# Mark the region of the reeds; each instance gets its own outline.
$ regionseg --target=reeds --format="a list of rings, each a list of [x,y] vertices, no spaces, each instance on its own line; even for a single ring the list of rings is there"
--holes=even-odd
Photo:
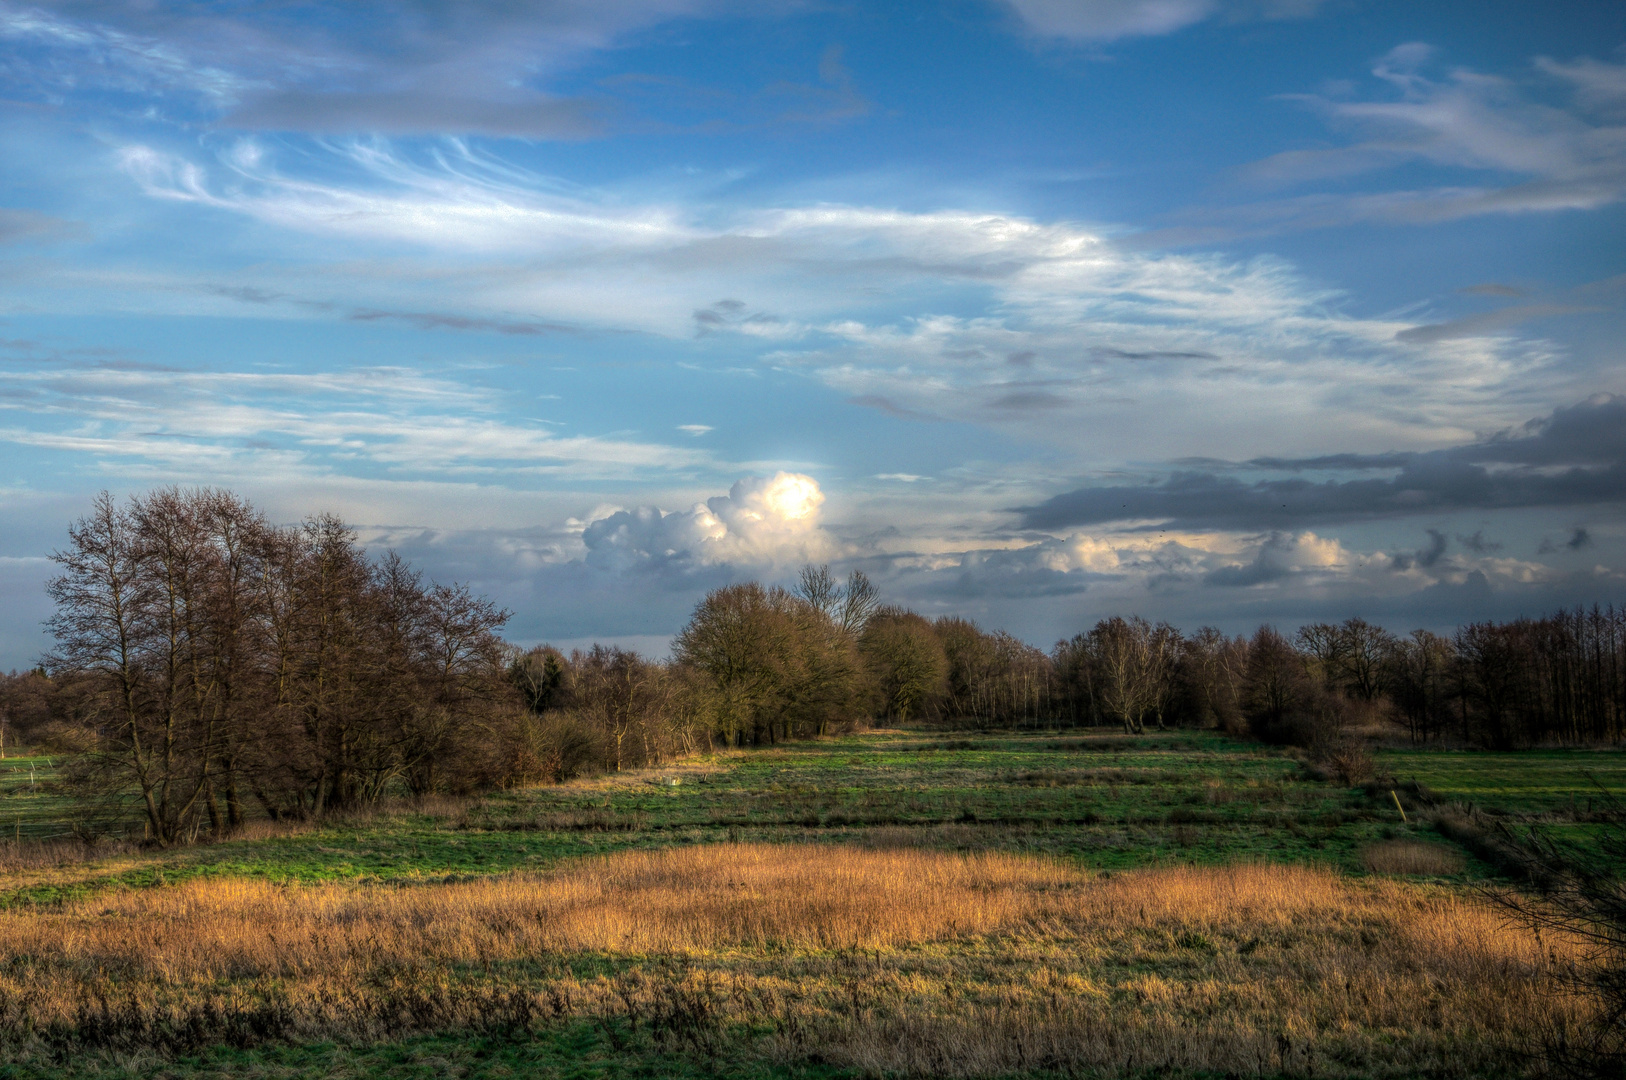
[[[185,1048],[282,1038],[387,1038],[413,1031],[480,1026],[529,1028],[557,1017],[586,1017],[698,1048],[801,1057],[920,1075],[984,1076],[1026,1068],[1144,1068],[1363,1075],[1516,1073],[1515,1044],[1539,1022],[1575,1023],[1590,1006],[1547,993],[1547,952],[1485,904],[1389,882],[1353,883],[1325,870],[1260,865],[1162,869],[1093,877],[1053,862],[992,854],[961,856],[927,850],[731,844],[618,854],[551,871],[448,884],[286,886],[250,880],[197,880],[173,887],[127,891],[50,910],[0,912],[0,1036],[17,1045]]]
[[[1466,864],[1459,852],[1440,844],[1417,840],[1397,839],[1372,844],[1362,851],[1362,860],[1367,869],[1377,873],[1396,875],[1447,876],[1462,872]]]

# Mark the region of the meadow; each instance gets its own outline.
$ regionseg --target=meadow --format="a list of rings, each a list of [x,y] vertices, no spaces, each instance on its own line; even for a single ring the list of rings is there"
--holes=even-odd
[[[979,1076],[1520,1076],[1541,1037],[1583,1022],[1593,1005],[1552,989],[1563,942],[1538,944],[1475,891],[1494,871],[1430,827],[1429,809],[1462,800],[1506,814],[1556,820],[1590,782],[1564,757],[1397,751],[1381,763],[1403,783],[1404,823],[1387,787],[1339,788],[1282,751],[1205,732],[973,734],[881,731],[714,755],[659,769],[381,810],[315,825],[256,823],[230,841],[164,851],[15,846],[0,871],[0,1067],[10,1076]],[[1617,754],[1591,754],[1585,771],[1610,791],[1626,787]]]

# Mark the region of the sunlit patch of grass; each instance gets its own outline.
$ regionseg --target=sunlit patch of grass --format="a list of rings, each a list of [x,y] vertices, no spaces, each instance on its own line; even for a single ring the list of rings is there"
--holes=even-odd
[[[585,859],[551,871],[418,886],[284,885],[231,879],[123,892],[46,910],[0,913],[0,934],[11,959],[0,973],[0,1041],[14,1049],[76,1046],[195,1055],[214,1045],[338,1039],[361,1045],[447,1029],[517,1037],[595,1021],[612,1043],[733,1060],[821,1061],[870,1073],[997,1077],[1047,1062],[1056,1070],[1119,1068],[1127,1060],[1177,1073],[1267,1071],[1353,1076],[1515,1073],[1510,1043],[1539,1020],[1576,1023],[1585,1005],[1551,995],[1544,979],[1554,955],[1481,902],[1383,881],[1354,882],[1328,870],[1286,866],[1172,867],[1095,876],[1046,858],[813,845],[718,844]]]

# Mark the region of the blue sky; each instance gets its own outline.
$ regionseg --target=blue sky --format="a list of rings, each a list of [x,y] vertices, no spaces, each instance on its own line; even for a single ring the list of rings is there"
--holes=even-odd
[[[42,650],[48,556],[95,493],[174,483],[233,487],[283,522],[331,509],[441,578],[468,581],[512,609],[515,641],[619,640],[659,652],[706,588],[749,577],[786,581],[808,559],[870,572],[890,600],[1008,628],[1041,646],[1121,611],[1232,629],[1360,614],[1401,630],[1626,597],[1626,319],[1626,17],[1618,4],[1379,4],[1343,0],[986,0],[908,5],[640,0],[617,3],[0,3],[0,667],[29,664]]]

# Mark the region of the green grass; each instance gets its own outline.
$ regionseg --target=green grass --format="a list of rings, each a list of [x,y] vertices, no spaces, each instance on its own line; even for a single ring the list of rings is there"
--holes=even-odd
[[[943,736],[915,733],[876,733],[726,753],[661,770],[492,795],[451,816],[405,813],[325,825],[284,837],[230,841],[67,868],[0,892],[0,905],[51,902],[111,887],[144,887],[199,876],[243,876],[289,881],[437,879],[545,867],[570,858],[625,849],[725,840],[905,843],[962,850],[1001,850],[1058,856],[1092,868],[1119,869],[1170,862],[1221,863],[1245,859],[1322,863],[1359,873],[1361,848],[1378,838],[1408,832],[1394,810],[1356,791],[1314,781],[1283,751],[1201,731],[1129,737],[1082,733]]]
[[[17,838],[28,840],[52,839],[71,835],[70,823],[74,818],[74,804],[58,783],[60,756],[32,755],[0,759],[0,841]]]
[[[742,1080],[824,1080],[856,1074],[815,1064],[772,1066],[758,1059],[732,1060],[695,1054],[691,1048],[666,1046],[618,1020],[606,1023],[576,1023],[526,1035],[432,1035],[372,1046],[347,1046],[328,1042],[299,1046],[269,1046],[249,1049],[219,1048],[205,1055],[168,1060],[149,1053],[79,1054],[74,1062],[0,1064],[2,1080],[64,1080],[77,1075],[105,1080],[291,1080],[304,1077],[349,1078],[372,1080],[495,1080],[519,1076],[569,1080],[634,1080],[638,1078],[738,1078]]]
[[[595,853],[729,840],[923,846],[964,851],[996,850],[1042,855],[1105,871],[1177,863],[1220,864],[1246,860],[1320,864],[1363,875],[1362,850],[1379,839],[1414,836],[1448,844],[1415,817],[1406,825],[1387,798],[1317,780],[1288,752],[1207,732],[1169,732],[1136,737],[1081,731],[985,734],[882,732],[723,753],[658,769],[491,795],[432,813],[396,812],[327,823],[282,836],[232,840],[163,852],[143,852],[10,875],[0,906],[48,904],[109,889],[162,887],[193,877],[253,877],[286,882],[443,881],[529,868],[542,869]],[[512,1038],[489,1033],[426,1035],[369,1046],[322,1044],[215,1050],[196,1058],[165,1059],[148,1052],[91,1055],[52,1063],[35,1055],[0,1062],[0,1078],[93,1076],[99,1079],[337,1076],[381,1080],[399,1077],[831,1077],[848,1075],[813,1062],[781,1067],[760,1056],[710,1060],[605,1022],[564,1024]],[[1510,754],[1395,749],[1379,753],[1379,770],[1515,822],[1539,823],[1585,839],[1591,777],[1626,796],[1626,753],[1536,750]],[[0,805],[28,838],[66,834],[72,808],[44,782],[45,758],[0,761]],[[1471,857],[1464,872],[1426,887],[1452,891],[1492,871]]]
[[[1611,749],[1543,749],[1508,752],[1408,749],[1383,751],[1377,756],[1380,769],[1401,781],[1415,780],[1442,797],[1487,815],[1519,837],[1534,830],[1573,848],[1593,852],[1610,812],[1606,806],[1611,798],[1626,801],[1626,753]]]
[[[1585,813],[1589,801],[1599,801],[1600,789],[1618,798],[1626,798],[1626,755],[1617,750],[1547,749],[1512,752],[1466,751],[1421,749],[1381,751],[1377,758],[1382,769],[1401,780],[1415,780],[1452,799],[1523,815]]]

